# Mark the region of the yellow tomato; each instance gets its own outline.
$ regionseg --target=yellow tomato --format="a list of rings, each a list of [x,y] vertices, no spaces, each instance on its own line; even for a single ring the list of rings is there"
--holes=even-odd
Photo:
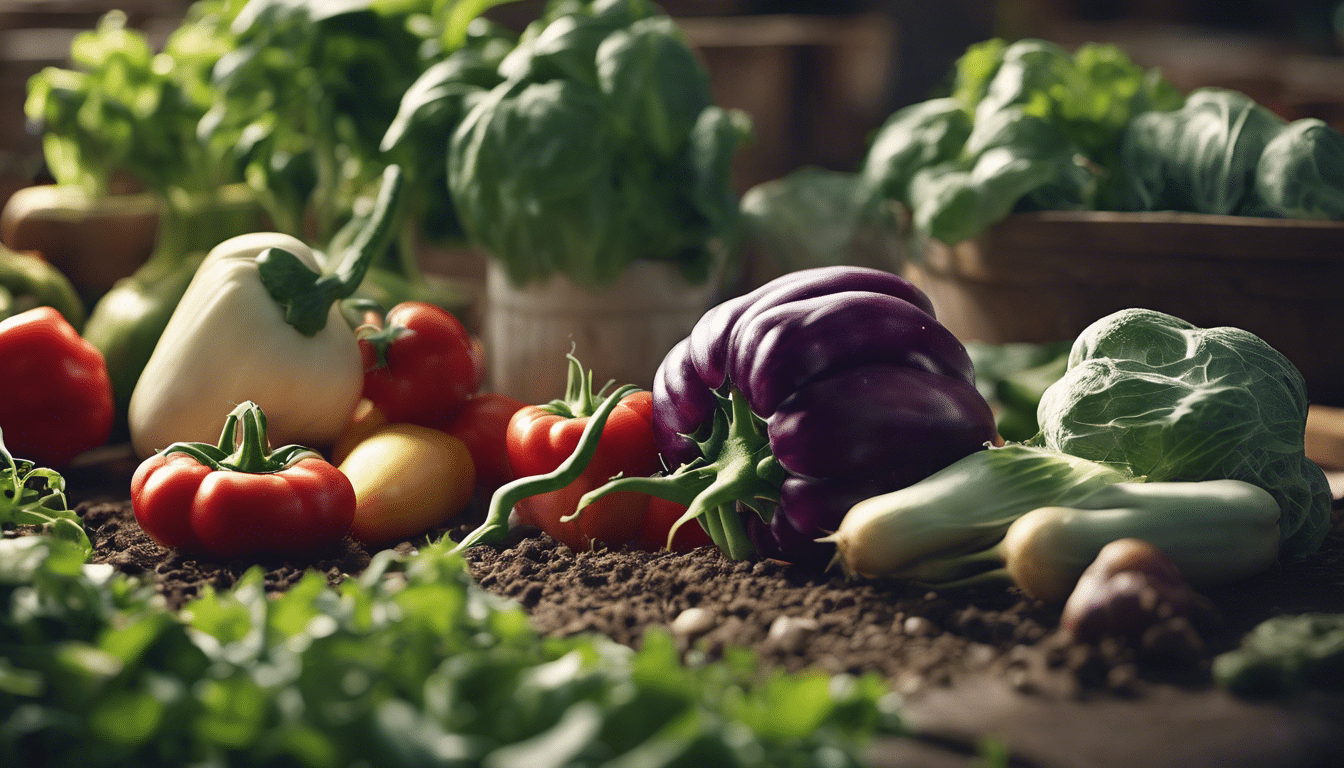
[[[384,413],[368,398],[360,398],[349,422],[331,449],[331,462],[339,466],[356,446],[388,423]]]
[[[339,466],[354,486],[357,506],[350,534],[364,543],[382,543],[426,532],[463,511],[471,500],[475,485],[475,469],[467,446],[457,438],[430,428],[407,424],[392,424],[380,428],[353,448]]]

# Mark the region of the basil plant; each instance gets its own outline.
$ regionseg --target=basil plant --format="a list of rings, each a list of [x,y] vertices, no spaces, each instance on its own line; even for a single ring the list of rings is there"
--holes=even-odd
[[[732,157],[750,130],[746,115],[713,106],[708,76],[673,20],[647,0],[599,0],[590,3],[552,2],[543,17],[525,29],[517,45],[498,65],[502,82],[472,104],[448,146],[448,184],[466,233],[520,286],[561,274],[580,285],[596,288],[611,284],[635,259],[672,261],[693,282],[707,280],[736,224],[738,202],[729,178]]]

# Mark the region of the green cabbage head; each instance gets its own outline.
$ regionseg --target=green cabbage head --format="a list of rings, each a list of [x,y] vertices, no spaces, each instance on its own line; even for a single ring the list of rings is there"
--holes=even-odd
[[[1145,309],[1127,309],[1101,319],[1084,330],[1072,345],[1067,373],[1044,393],[1037,412],[1042,432],[1035,440],[1051,449],[1120,467],[1149,481],[1187,481],[1230,478],[1257,484],[1273,495],[1280,505],[1280,555],[1298,558],[1316,551],[1328,532],[1332,499],[1324,472],[1304,455],[1304,436],[1308,401],[1303,377],[1292,363],[1254,334],[1232,327],[1201,329],[1172,316]]]

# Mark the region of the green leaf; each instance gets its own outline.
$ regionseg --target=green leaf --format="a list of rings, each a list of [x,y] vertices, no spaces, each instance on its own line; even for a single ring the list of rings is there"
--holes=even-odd
[[[318,288],[322,274],[307,266],[294,254],[279,248],[269,248],[256,257],[256,261],[261,281],[273,299],[282,307],[286,321],[305,335],[312,336],[325,327],[332,299]]]
[[[447,20],[444,28],[443,37],[446,47],[451,50],[459,47],[465,43],[471,23],[489,8],[507,3],[512,0],[451,0],[447,13]]]
[[[146,691],[127,690],[114,692],[98,700],[89,713],[89,727],[92,735],[115,745],[137,746],[146,743],[156,734],[165,717],[165,704]]]
[[[32,462],[13,457],[3,442],[3,432],[0,430],[0,525],[32,525],[41,526],[58,539],[74,544],[86,554],[92,551],[92,546],[83,527],[81,519],[68,505],[64,492],[66,480],[53,469],[36,467]]]
[[[1222,215],[1237,214],[1255,191],[1257,166],[1266,147],[1284,128],[1287,122],[1243,94],[1221,88],[1203,88],[1191,93],[1180,110],[1165,112],[1148,112],[1132,120],[1122,137],[1121,156],[1129,186],[1122,204],[1126,210],[1177,210]]]
[[[1344,135],[1319,119],[1310,118],[1294,121],[1266,145],[1257,163],[1255,174],[1254,205],[1266,207],[1270,213],[1288,218],[1333,220],[1344,219]]]
[[[615,121],[621,132],[637,141],[647,141],[657,156],[667,161],[680,152],[703,110],[712,104],[708,74],[688,46],[676,24],[669,17],[655,17],[637,22],[608,36],[596,50],[596,66],[599,85],[609,101]]]
[[[252,680],[247,673],[240,670],[224,678],[203,680],[198,685],[197,696],[204,710],[194,723],[195,734],[207,743],[228,749],[240,749],[250,746],[258,740],[269,717],[272,704],[271,694]]]

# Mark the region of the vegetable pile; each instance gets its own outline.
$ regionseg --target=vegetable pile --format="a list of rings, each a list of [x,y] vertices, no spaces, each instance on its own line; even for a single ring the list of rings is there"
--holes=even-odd
[[[1301,558],[1317,550],[1330,526],[1331,495],[1322,470],[1304,456],[1306,399],[1303,378],[1287,360],[1255,336],[1235,328],[1200,329],[1164,313],[1134,309],[1112,314],[1089,326],[1074,343],[1065,375],[1044,392],[1038,411],[1041,433],[1027,445],[1013,444],[968,456],[920,483],[857,503],[832,538],[848,571],[869,575],[893,575],[949,586],[1009,577],[1032,596],[1062,601],[1100,550],[1115,539],[1138,538],[1159,547],[1193,583],[1223,583],[1260,573],[1280,558]]]
[[[673,21],[646,0],[555,2],[518,40],[474,17],[490,4],[203,0],[159,55],[114,15],[76,44],[75,68],[36,77],[30,101],[59,181],[105,195],[121,173],[164,200],[159,246],[143,269],[100,300],[80,338],[81,307],[44,263],[1,252],[0,357],[12,368],[1,401],[0,524],[38,526],[51,535],[0,541],[0,757],[37,754],[52,764],[534,765],[850,765],[864,736],[894,727],[880,683],[850,676],[763,677],[747,662],[701,666],[656,632],[636,652],[596,639],[544,640],[473,587],[454,551],[502,539],[511,525],[532,524],[572,550],[717,548],[734,561],[763,556],[820,572],[833,561],[853,576],[902,579],[944,588],[1009,581],[1035,599],[1083,606],[1072,630],[1115,619],[1143,586],[1194,612],[1186,587],[1231,582],[1317,550],[1330,527],[1326,478],[1302,453],[1307,399],[1300,373],[1258,337],[1232,328],[1201,329],[1161,313],[1131,309],[1097,321],[1061,356],[1048,354],[994,387],[1018,418],[997,421],[966,347],[937,320],[929,297],[896,273],[854,265],[798,269],[712,308],[662,362],[651,391],[594,382],[572,355],[565,396],[538,405],[480,392],[487,362],[478,342],[417,270],[416,241],[461,228],[520,284],[561,274],[584,286],[609,285],[635,258],[668,261],[701,282],[721,263],[739,222],[727,171],[749,121],[711,103],[708,79]],[[952,243],[1023,207],[1166,207],[1255,215],[1337,215],[1344,141],[1315,123],[1286,124],[1237,93],[1204,90],[1185,99],[1111,47],[1087,46],[1071,55],[1040,41],[989,42],[962,57],[954,95],[896,113],[875,140],[862,179],[814,173],[800,180],[826,186],[842,220],[834,238],[803,252],[852,247],[857,231],[886,222],[879,196],[908,206],[920,231]],[[129,487],[134,516],[153,541],[197,558],[310,555],[352,540],[370,549],[423,543],[415,556],[382,549],[359,579],[313,574],[270,601],[256,573],[169,614],[141,586],[86,563],[91,544],[66,501],[59,469],[107,440],[121,415],[140,466]],[[1102,584],[1117,541],[1143,553],[1144,574]],[[454,545],[445,524],[493,491],[483,524]],[[218,211],[229,185],[245,190],[239,215],[197,231],[193,217]],[[798,189],[760,189],[787,210]],[[250,225],[262,209],[277,231]]]
[[[1039,408],[1042,446],[1116,466],[1147,481],[1192,481],[1228,478],[1248,482],[1267,490],[1281,509],[1278,525],[1283,557],[1307,556],[1319,547],[1330,526],[1331,494],[1323,471],[1306,457],[1303,448],[1308,401],[1302,376],[1288,360],[1253,334],[1234,328],[1200,329],[1175,317],[1148,310],[1130,309],[1105,317],[1085,329],[1074,342],[1065,376],[1045,392]]]

